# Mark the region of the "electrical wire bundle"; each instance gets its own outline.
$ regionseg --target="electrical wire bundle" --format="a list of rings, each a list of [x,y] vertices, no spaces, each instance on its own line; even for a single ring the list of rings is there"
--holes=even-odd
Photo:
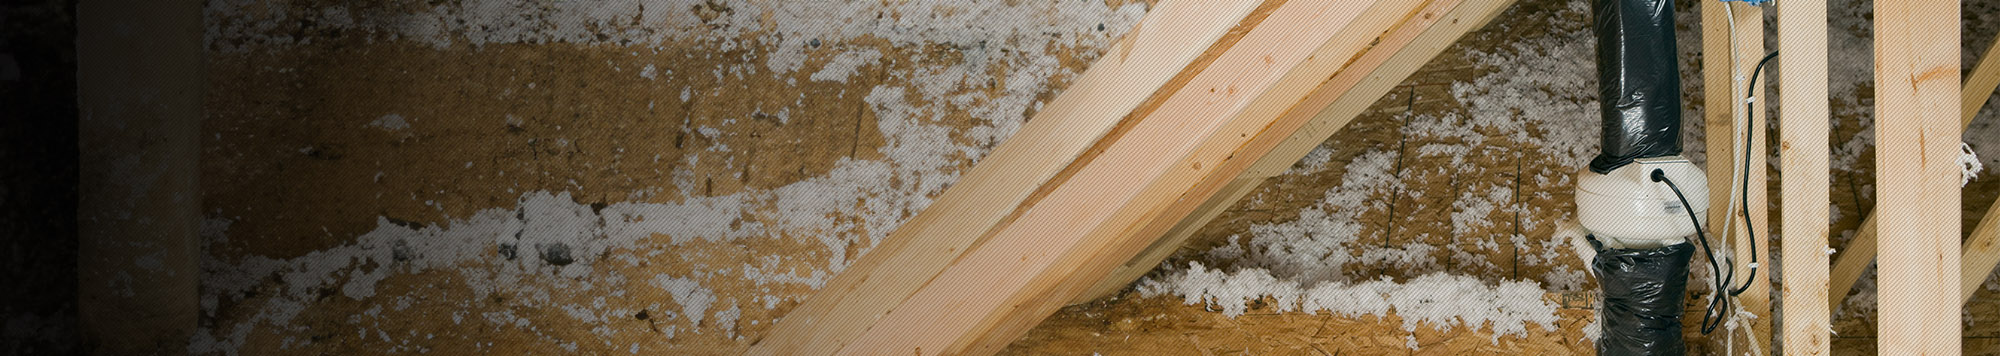
[[[1712,298],[1704,314],[1701,331],[1705,334],[1710,333],[1725,321],[1730,310],[1731,299],[1745,292],[1756,278],[1759,265],[1755,252],[1751,253],[1747,278],[1740,286],[1735,286],[1734,260],[1727,260],[1720,264],[1697,217],[1690,213],[1689,218],[1696,229],[1698,239],[1696,241],[1707,257],[1715,277]],[[1743,146],[1740,150],[1743,154],[1743,161],[1738,170],[1741,188],[1731,187],[1740,194],[1735,200],[1741,204],[1737,214],[1742,214],[1749,249],[1753,251],[1757,249],[1754,226],[1748,216],[1748,186],[1751,146],[1755,137],[1754,114],[1755,90],[1747,90],[1745,105],[1746,126]],[[1692,206],[1677,185],[1659,169],[1651,173],[1651,181],[1666,183],[1684,206]],[[1749,83],[1755,83],[1768,62],[1779,54],[1774,50],[1758,62]]]

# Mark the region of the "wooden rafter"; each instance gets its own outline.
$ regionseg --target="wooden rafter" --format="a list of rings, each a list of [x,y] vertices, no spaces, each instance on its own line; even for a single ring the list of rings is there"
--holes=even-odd
[[[1203,58],[1212,46],[1228,47],[1224,38],[1243,21],[1262,18],[1249,16],[1259,5],[1236,2],[1178,2],[1167,2],[1154,9],[1068,88],[1067,94],[1054,99],[1018,132],[972,169],[933,203],[836,276],[820,292],[794,310],[750,350],[752,354],[830,354],[857,337],[867,324],[912,294],[1017,211],[1017,207],[1105,135],[1126,116],[1193,63],[1213,59]],[[857,325],[845,329],[832,326],[845,322]]]
[[[1165,2],[1056,101],[1074,106],[1041,113],[933,204],[851,267],[752,346],[750,354],[988,354],[996,351],[1128,260],[1311,120],[1313,115],[1285,115],[1369,49],[1386,31],[1421,17],[1417,11],[1436,1],[1342,0],[1275,0],[1236,7],[1222,6],[1244,2]],[[1134,61],[1158,61],[1143,71],[1120,70]],[[1127,95],[1135,88],[1154,88],[1142,102]],[[1179,58],[1180,62],[1142,58],[1145,52]],[[1105,101],[1113,110],[1079,113]],[[1193,53],[1175,52],[1187,48],[1206,48]],[[1102,86],[1121,81],[1136,85]]]
[[[1516,0],[1438,0],[1422,8],[1417,15],[1393,28],[1364,54],[1324,83],[1314,93],[1285,113],[1285,117],[1310,117],[1310,121],[1287,137],[1267,136],[1259,140],[1283,139],[1246,171],[1206,201],[1202,201],[1186,218],[1175,221],[1164,236],[1071,302],[1082,303],[1115,294],[1157,266],[1209,222],[1268,179],[1285,171],[1393,88],[1466,34],[1480,28]]]
[[[1783,252],[1783,348],[1790,355],[1830,355],[1831,313],[1827,301],[1828,255],[1824,252],[1828,245],[1829,187],[1829,157],[1827,17],[1825,0],[1787,0],[1778,6],[1779,48],[1785,54],[1779,59],[1780,89],[1785,95],[1780,98],[1780,152],[1783,176],[1781,180]]]
[[[1959,118],[1961,88],[1959,78],[1959,0],[1879,0],[1874,3],[1875,94],[1876,102],[1876,165],[1878,208],[1878,295],[1878,351],[1887,354],[1958,355],[1961,347],[1960,256],[1960,169],[1956,163],[1960,153],[1961,122]]]

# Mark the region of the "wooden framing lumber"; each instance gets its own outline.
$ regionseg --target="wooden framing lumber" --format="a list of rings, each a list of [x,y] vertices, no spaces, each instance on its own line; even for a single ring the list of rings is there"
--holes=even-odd
[[[1419,6],[1416,2],[1363,0],[1288,0],[1159,107],[1110,140],[1085,161],[1016,220],[979,245],[888,314],[840,353],[867,354],[923,353],[986,354],[996,352],[1158,237],[1167,227],[1147,224],[1166,215],[1177,221],[1193,208],[1174,205],[1175,201],[1202,201],[1240,173],[1256,155],[1239,155],[1252,135],[1288,134],[1285,123],[1273,121],[1373,41],[1381,33]],[[1218,183],[1204,177],[1222,177]]]
[[[1876,228],[1874,211],[1871,211],[1835,262],[1830,280],[1830,305],[1837,308],[1862,274],[1875,261]],[[1991,272],[1996,262],[2000,262],[2000,235],[2000,230],[1985,227],[2000,224],[2000,218],[1994,217],[1992,211],[2000,207],[2000,201],[1996,201],[1965,244],[1962,266],[1965,273],[1961,301],[1969,300],[1971,293]],[[1966,79],[1961,93],[1961,116],[1960,129],[1966,129],[2000,82],[2000,38],[1996,38],[1995,42],[1980,57],[1980,62]]]
[[[1441,1],[1427,8],[1417,17],[1383,37],[1382,43],[1373,48],[1348,69],[1328,81],[1322,91],[1307,99],[1285,115],[1306,115],[1311,117],[1309,122],[1279,143],[1265,156],[1254,163],[1244,176],[1267,178],[1280,175],[1385,95],[1466,34],[1481,28],[1513,4],[1516,0],[1462,0],[1458,1]]]
[[[1840,305],[1861,276],[1875,262],[1876,250],[1876,213],[1872,209],[1857,229],[1854,237],[1844,244],[1842,248],[1837,250],[1837,256],[1830,271],[1829,284],[1829,307],[1837,310]]]
[[[1969,300],[1972,295],[1990,275],[1996,264],[2000,264],[2000,198],[1987,208],[1985,214],[1966,241],[1962,258],[1961,302]],[[1969,127],[1971,121],[2000,84],[2000,38],[1995,38],[1992,45],[1981,55],[1979,63],[1966,79],[1961,98],[1962,112],[1961,128]]]
[[[1188,217],[1175,224],[1160,238],[1124,264],[1118,265],[1112,272],[1072,300],[1070,304],[1085,303],[1113,295],[1152,270],[1178,250],[1197,232],[1207,224],[1264,182],[1264,177],[1246,177],[1239,178],[1222,188],[1219,192],[1196,208]]]
[[[1827,17],[1825,0],[1788,0],[1778,5],[1778,45],[1782,54],[1777,65],[1780,76],[1780,153],[1783,176],[1781,180],[1783,248],[1783,349],[1789,355],[1830,355],[1831,313],[1827,301],[1828,255],[1824,252],[1828,246],[1830,172],[1829,157]]]
[[[1775,272],[1768,268],[1759,268],[1754,278],[1749,278],[1749,262],[1754,260],[1768,265],[1768,206],[1766,138],[1764,134],[1764,102],[1755,102],[1748,113],[1755,115],[1748,125],[1757,135],[1750,144],[1748,185],[1744,188],[1748,196],[1748,218],[1724,219],[1731,210],[1731,183],[1743,181],[1736,169],[1744,155],[1741,148],[1743,136],[1734,131],[1735,118],[1745,114],[1742,100],[1753,90],[1763,99],[1761,83],[1748,83],[1750,75],[1765,52],[1762,8],[1737,2],[1702,1],[1703,65],[1705,88],[1704,106],[1708,159],[1706,167],[1710,186],[1709,236],[1719,240],[1727,236],[1731,241],[1721,241],[1733,248],[1736,283],[1748,283],[1748,288],[1739,296],[1738,304],[1757,316],[1751,327],[1755,345],[1771,345],[1770,274]],[[1756,240],[1748,244],[1742,238],[1747,233],[1753,234]],[[1730,221],[1729,226],[1722,226],[1722,221]]]
[[[818,294],[787,314],[784,321],[751,347],[750,354],[830,354],[858,336],[872,318],[879,318],[982,239],[993,227],[1016,213],[1017,207],[1111,130],[1119,122],[1217,44],[1261,5],[1256,3],[1168,1],[1153,10],[1066,90],[1037,113],[1034,119],[961,178],[937,200],[832,279]],[[843,322],[854,324],[850,327],[824,326]],[[893,260],[894,268],[882,268]]]
[[[1961,127],[1956,110],[1960,110],[1959,34],[1960,2],[1956,0],[1879,0],[1874,3],[1874,25],[1878,214],[1878,350],[1885,354],[1957,355],[1961,352],[1960,251],[1960,168],[1957,164]]]
[[[1266,180],[1283,172],[1393,88],[1466,34],[1480,28],[1512,4],[1515,0],[1442,0],[1432,2],[1408,21],[1393,28],[1363,55],[1329,79],[1313,94],[1284,114],[1288,117],[1311,116],[1310,121],[1279,143],[1241,175],[1222,188],[1221,192],[1200,203],[1188,217],[1175,223],[1164,236],[1071,302],[1083,303],[1115,294],[1156,267],[1209,222]]]
[[[1979,62],[1965,80],[1961,100],[1962,112],[1962,125],[1969,125],[2000,84],[2000,36],[1997,36],[1979,58]]]
[[[1134,255],[1234,179],[1284,137],[1304,125],[1309,117],[1280,116],[1352,61],[1388,29],[1409,19],[1426,1],[1354,0],[1276,0],[1262,4],[1234,33],[1238,39],[1210,48],[1213,60],[1194,62],[1180,73],[1194,73],[1179,85],[1168,85],[1099,138],[1082,140],[1087,147],[1071,161],[1025,149],[1007,151],[1019,138],[1011,139],[973,170],[979,172],[993,161],[1056,161],[1065,166],[1039,185],[973,188],[957,184],[919,218],[956,198],[972,212],[1004,211],[992,220],[964,221],[950,211],[903,227],[890,237],[906,252],[885,256],[873,251],[856,264],[867,269],[846,271],[811,301],[783,319],[776,331],[753,344],[750,354],[990,354],[1009,342]],[[939,235],[904,231],[948,224],[974,231],[972,238],[945,236],[964,244],[937,248]],[[1109,58],[1128,58],[1118,51],[1158,51],[1154,46],[1187,46],[1173,41],[1144,43],[1114,49]],[[945,254],[944,264],[916,264],[902,255]],[[1059,99],[1093,100],[1101,93],[1072,88]],[[1142,33],[1159,14],[1151,14],[1141,25]],[[1180,77],[1171,71],[1157,71],[1159,78]],[[988,174],[1011,175],[1017,172],[985,170]],[[1042,114],[1027,126],[1043,125]],[[865,288],[870,283],[897,289]],[[1162,9],[1187,3],[1167,2]]]
[[[1967,302],[1991,274],[1996,265],[2000,263],[2000,199],[1996,199],[1987,209],[1985,214],[1964,243],[1961,261],[1960,303]]]

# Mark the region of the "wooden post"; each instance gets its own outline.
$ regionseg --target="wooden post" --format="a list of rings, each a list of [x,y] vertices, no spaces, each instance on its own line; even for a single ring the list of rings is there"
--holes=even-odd
[[[1750,326],[1756,345],[1771,346],[1769,284],[1771,269],[1760,267],[1751,279],[1749,262],[1754,260],[1768,266],[1768,203],[1767,168],[1764,102],[1758,102],[1747,112],[1753,115],[1747,125],[1757,135],[1749,146],[1749,174],[1746,185],[1748,214],[1725,220],[1725,214],[1742,205],[1740,201],[1732,207],[1730,186],[1743,181],[1736,169],[1743,158],[1742,144],[1743,136],[1735,130],[1737,118],[1745,114],[1743,102],[1752,89],[1763,99],[1761,83],[1749,83],[1749,77],[1764,54],[1764,32],[1762,8],[1735,2],[1702,1],[1703,35],[1704,108],[1707,137],[1707,171],[1710,183],[1709,236],[1715,239],[1728,237],[1731,241],[1717,241],[1733,247],[1736,284],[1748,283],[1747,289],[1739,296],[1738,303],[1757,317]],[[1754,233],[1755,242],[1741,238]],[[1732,221],[1731,226],[1720,226],[1724,220]]]
[[[203,99],[206,84],[201,1],[82,1],[77,6],[78,33],[79,167],[77,308],[84,350],[103,355],[183,354],[199,320],[198,284],[201,249],[197,233],[201,222],[198,161]]]
[[[1240,176],[1207,201],[1202,203],[1185,219],[1175,223],[1165,236],[1071,302],[1083,303],[1112,295],[1155,268],[1209,222],[1268,179],[1284,172],[1384,95],[1467,33],[1477,30],[1512,4],[1516,0],[1440,0],[1424,8],[1419,15],[1393,29],[1345,70],[1323,83],[1320,91],[1292,108],[1285,116],[1312,116],[1311,121],[1278,144]]]
[[[1781,180],[1783,237],[1783,350],[1789,355],[1830,355],[1831,313],[1827,300],[1828,257],[1826,253],[1829,224],[1829,156],[1827,19],[1825,0],[1788,0],[1778,5],[1779,60],[1781,140],[1779,145],[1783,176]]]
[[[1960,167],[1956,164],[1960,151],[1959,105],[1960,2],[1956,0],[1879,0],[1874,3],[1875,92],[1876,108],[1878,227],[1878,352],[1893,355],[1957,355],[1961,352],[1960,253]]]

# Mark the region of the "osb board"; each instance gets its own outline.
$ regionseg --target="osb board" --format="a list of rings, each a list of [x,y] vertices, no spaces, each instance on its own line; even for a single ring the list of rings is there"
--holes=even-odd
[[[1581,329],[1589,324],[1590,304],[1574,304],[1557,312],[1561,319],[1552,330],[1530,325],[1526,336],[1493,336],[1490,330],[1458,327],[1443,330],[1420,323],[1407,330],[1402,319],[1393,315],[1382,318],[1371,316],[1352,317],[1328,314],[1280,313],[1261,306],[1233,319],[1199,306],[1184,305],[1174,298],[1116,298],[1065,308],[1001,353],[1007,355],[1068,354],[1139,355],[1372,355],[1395,354],[1439,355],[1493,354],[1594,355],[1589,342],[1581,338]]]
[[[714,238],[669,230],[606,249],[585,276],[562,275],[575,266],[530,268],[549,255],[523,247],[485,245],[444,267],[409,273],[400,246],[393,261],[352,261],[340,256],[375,232],[450,230],[496,209],[515,209],[545,191],[593,219],[630,204],[697,208],[784,194],[775,190],[833,176],[839,167],[893,160],[899,148],[936,167],[901,167],[874,184],[890,190],[916,186],[934,193],[984,149],[967,129],[992,124],[966,109],[1004,98],[1018,100],[1019,116],[1033,116],[1033,101],[1053,99],[1057,85],[1077,75],[1096,52],[1050,44],[1048,61],[1027,69],[966,59],[1044,44],[1021,38],[1053,35],[1055,44],[1118,30],[1097,24],[1015,35],[1023,43],[898,45],[870,36],[808,44],[800,70],[778,75],[766,67],[772,48],[741,46],[737,39],[702,39],[645,46],[570,43],[449,45],[393,39],[396,28],[331,29],[309,22],[285,29],[291,44],[211,54],[211,96],[203,136],[203,205],[209,220],[203,327],[193,349],[198,353],[534,352],[733,354],[813,292],[813,281],[831,273],[827,261],[850,260],[868,247],[864,217],[827,215],[825,231],[763,231],[753,238]],[[724,217],[716,228],[737,231],[785,224],[783,211],[811,201],[779,201]],[[835,82],[811,78],[843,53],[873,49],[883,54]],[[331,265],[339,271],[298,281],[291,270],[267,273],[271,261]],[[720,0],[691,7],[705,22],[728,18],[747,4]],[[948,147],[889,142],[888,129],[934,130],[900,135],[906,140],[937,132]],[[930,88],[924,78],[956,70],[993,77]],[[333,18],[320,4],[300,2],[281,9],[312,21]],[[864,101],[883,87],[902,91],[907,105]],[[396,270],[363,292],[348,288],[379,267]],[[850,209],[923,197],[863,196]],[[891,121],[877,114],[911,107],[926,111]],[[923,102],[932,88],[951,93],[952,103]],[[380,10],[364,3],[349,11],[363,17]],[[829,246],[825,234],[860,239]],[[1118,10],[1131,1],[1111,1],[1103,6]]]
[[[862,102],[836,99],[847,86],[806,82],[792,92],[770,91],[769,77],[717,83],[713,76],[663,76],[658,82],[639,77],[640,63],[666,57],[690,69],[738,59],[679,51],[634,58],[627,49],[553,44],[491,46],[479,51],[441,51],[410,45],[349,43],[347,50],[291,51],[268,57],[222,59],[214,66],[216,91],[241,95],[212,97],[209,129],[216,137],[204,158],[206,202],[211,216],[229,219],[226,242],[210,245],[212,255],[293,257],[345,244],[377,227],[377,216],[408,225],[446,224],[485,208],[514,206],[523,193],[541,190],[569,193],[578,204],[681,200],[680,191],[660,188],[688,152],[723,143],[740,149],[702,157],[707,160],[744,162],[731,170],[715,164],[693,167],[701,194],[726,194],[749,187],[780,185],[825,172],[838,159],[880,154],[866,149],[823,149],[880,146],[879,131],[857,129]],[[656,338],[656,293],[637,293],[601,299],[572,295],[528,304],[551,305],[604,303],[642,306],[628,315],[605,315],[603,324],[579,322],[556,309],[527,308],[505,296],[472,291],[455,273],[434,272],[388,279],[378,286],[376,295],[394,296],[410,309],[381,311],[385,317],[369,319],[367,329],[420,331],[421,349],[460,355],[495,350],[564,351],[555,345],[577,341],[609,351],[589,330],[602,326],[637,331],[613,343],[620,347],[645,342],[639,349],[718,352],[740,347],[721,331]],[[281,350],[285,338],[324,340],[289,352],[373,352],[403,347],[384,338],[356,333],[352,317],[382,306],[381,301],[349,299],[331,289],[293,322],[305,329],[251,340],[242,350]],[[748,239],[672,246],[669,257],[598,272],[631,276],[690,275],[709,266],[732,266],[755,260],[757,251],[797,251],[791,267],[806,269],[826,251],[814,242],[797,239]],[[735,122],[730,136],[710,137],[696,131],[700,126],[720,126],[725,113],[752,112],[760,102],[814,100],[815,115],[840,119]],[[772,290],[777,294],[809,295],[801,285],[759,286],[735,279],[718,279],[705,287],[720,291]],[[470,322],[495,313],[521,313],[533,327],[462,328],[460,318]],[[744,332],[761,330],[784,309],[744,308]],[[390,113],[406,118],[410,128],[390,132],[366,125]],[[250,295],[239,309],[216,316],[217,321],[251,317],[262,300]],[[644,276],[604,290],[653,290]],[[717,89],[684,103],[678,99],[683,86]],[[850,85],[871,85],[877,78],[865,75]],[[624,65],[582,65],[624,60]],[[658,193],[633,197],[635,191]]]

